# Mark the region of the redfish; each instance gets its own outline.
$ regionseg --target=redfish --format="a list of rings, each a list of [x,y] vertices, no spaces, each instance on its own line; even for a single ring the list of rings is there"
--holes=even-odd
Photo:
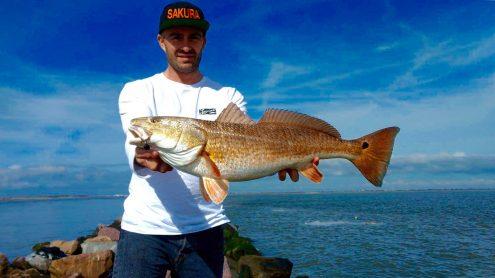
[[[349,140],[342,139],[340,134],[334,127],[322,120],[303,114],[284,110],[268,109],[258,122],[254,122],[234,104],[230,103],[222,112],[215,122],[190,118],[161,116],[136,118],[131,121],[130,132],[136,137],[131,140],[131,144],[142,146],[146,144],[159,153],[162,160],[178,170],[200,177],[200,189],[205,200],[221,203],[228,194],[229,181],[247,181],[271,175],[283,169],[296,169],[311,181],[318,183],[323,179],[323,175],[315,163],[315,158],[325,159],[338,158],[348,159],[356,166],[366,179],[376,186],[380,186],[387,171],[396,135],[399,131],[399,127],[390,127],[382,129],[357,139]]]

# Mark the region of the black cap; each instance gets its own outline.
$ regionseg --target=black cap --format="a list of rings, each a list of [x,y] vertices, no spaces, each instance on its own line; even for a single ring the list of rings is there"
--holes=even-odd
[[[197,28],[205,32],[209,29],[209,22],[204,19],[204,14],[200,8],[188,2],[180,1],[169,4],[165,6],[162,13],[160,17],[159,32],[160,34],[163,30],[178,26],[188,26]]]

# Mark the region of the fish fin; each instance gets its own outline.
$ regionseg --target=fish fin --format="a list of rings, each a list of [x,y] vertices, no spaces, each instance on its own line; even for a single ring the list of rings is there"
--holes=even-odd
[[[231,102],[220,114],[216,120],[218,122],[234,123],[245,124],[255,124],[255,122],[241,110],[240,109],[237,105]]]
[[[216,204],[221,204],[228,194],[229,185],[227,180],[210,178],[206,177],[202,177],[202,182],[201,184],[204,188],[200,190],[206,192],[206,195],[208,195],[208,199],[204,196],[206,201],[209,199],[215,203]]]
[[[356,166],[366,179],[376,186],[381,186],[384,177],[386,173],[392,152],[395,138],[400,129],[397,127],[390,127],[388,128],[382,129],[357,139],[353,140],[361,145],[361,154],[356,158],[351,160],[354,165]]]
[[[282,123],[296,126],[300,126],[323,132],[332,136],[339,138],[341,138],[340,134],[336,128],[326,122],[322,120],[308,115],[290,111],[285,110],[273,109],[267,109],[258,123]]]
[[[202,195],[206,202],[210,202],[212,201],[208,195],[208,193],[206,191],[204,184],[203,178],[201,176],[200,180],[200,184],[199,185],[200,191]]]
[[[320,183],[321,182],[323,178],[323,174],[319,171],[318,167],[313,163],[310,163],[308,166],[300,170],[301,174],[313,182],[318,183]]]
[[[221,174],[217,166],[213,160],[210,157],[209,153],[204,150],[203,151],[201,155],[206,161],[212,172],[217,178],[221,178]]]

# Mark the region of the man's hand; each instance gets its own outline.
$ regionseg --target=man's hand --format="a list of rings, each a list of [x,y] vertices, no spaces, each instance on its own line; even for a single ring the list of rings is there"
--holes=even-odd
[[[287,172],[293,182],[297,182],[299,179],[299,174],[297,169],[284,169],[278,172],[279,180],[284,181],[286,178]],[[314,157],[312,162],[316,167],[319,163],[319,159],[318,157]]]
[[[170,171],[173,169],[171,166],[161,160],[157,151],[143,149],[145,148],[136,147],[135,156],[135,163],[139,165],[147,168],[153,171],[157,171],[163,173]]]

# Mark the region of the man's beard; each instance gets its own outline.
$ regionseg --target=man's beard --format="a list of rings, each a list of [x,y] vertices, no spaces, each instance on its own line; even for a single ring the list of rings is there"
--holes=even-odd
[[[183,64],[179,64],[178,62],[178,58],[175,54],[167,54],[168,61],[171,67],[176,71],[180,73],[192,73],[198,70],[200,62],[201,62],[202,54],[201,52],[197,54],[193,62],[191,63]]]

